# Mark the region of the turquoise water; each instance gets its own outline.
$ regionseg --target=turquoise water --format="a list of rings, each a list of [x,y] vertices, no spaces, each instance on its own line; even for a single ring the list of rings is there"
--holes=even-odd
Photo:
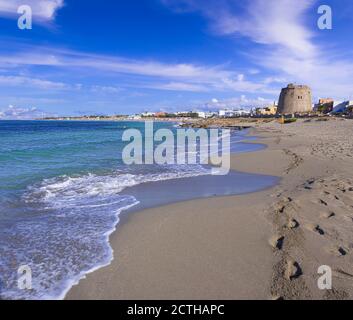
[[[145,183],[209,175],[209,169],[199,165],[141,166],[125,166],[121,160],[123,146],[127,145],[121,141],[122,133],[128,128],[135,128],[144,131],[144,124],[136,122],[56,122],[34,121],[0,121],[0,297],[4,299],[58,299],[63,298],[68,289],[87,273],[110,263],[113,255],[107,239],[119,221],[119,212],[141,204],[146,198],[146,189],[140,199],[129,192],[129,188],[139,185],[143,187]],[[29,265],[33,274],[32,290],[21,290],[17,288],[18,266]],[[262,149],[261,145],[243,144],[244,133],[232,134],[232,152],[241,152]],[[256,177],[248,191],[268,186],[274,183],[273,179],[261,180],[261,186],[256,186]],[[155,130],[162,128],[175,129],[173,123],[155,123]]]

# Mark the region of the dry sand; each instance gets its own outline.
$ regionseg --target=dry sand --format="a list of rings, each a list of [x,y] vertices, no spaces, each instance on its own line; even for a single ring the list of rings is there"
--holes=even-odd
[[[272,189],[246,195],[195,200],[147,210],[126,215],[125,221],[111,237],[111,244],[115,252],[112,264],[89,275],[69,292],[66,299],[298,299],[344,299],[353,297],[353,138],[353,121],[335,119],[325,122],[303,121],[283,126],[275,122],[250,124],[263,143],[268,145],[267,150],[232,156],[232,168],[240,171],[275,175],[282,178],[281,183]],[[320,291],[317,286],[318,268],[322,265],[329,265],[333,271],[333,290]]]

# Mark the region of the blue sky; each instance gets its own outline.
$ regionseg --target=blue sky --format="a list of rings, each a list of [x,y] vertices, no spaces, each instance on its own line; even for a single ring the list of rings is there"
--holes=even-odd
[[[339,100],[353,98],[353,44],[351,35],[353,22],[353,2],[349,0],[233,0],[51,0],[0,0],[0,118],[29,118],[44,114],[71,115],[94,114],[130,114],[145,111],[200,109],[262,105],[278,99],[280,88],[291,82],[311,85],[315,97],[332,97]],[[33,11],[33,30],[21,30],[17,28],[17,8],[24,3],[30,5]],[[321,30],[317,27],[318,7],[323,4],[330,5],[333,11],[333,30]]]

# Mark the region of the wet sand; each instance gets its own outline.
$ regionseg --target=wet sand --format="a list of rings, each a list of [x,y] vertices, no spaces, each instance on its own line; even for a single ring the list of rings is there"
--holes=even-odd
[[[281,299],[340,299],[352,297],[353,279],[352,259],[353,241],[353,158],[353,121],[334,120],[323,122],[314,121],[309,122],[301,121],[297,123],[283,126],[275,122],[250,124],[254,127],[254,131],[269,148],[261,151],[232,156],[232,169],[245,172],[273,175],[282,178],[276,187],[258,192],[239,196],[216,197],[188,201],[135,212],[124,216],[124,222],[111,237],[111,244],[115,252],[112,264],[89,275],[69,292],[66,299]],[[322,265],[329,265],[333,271],[333,290],[319,290],[317,286],[318,275],[317,270]]]

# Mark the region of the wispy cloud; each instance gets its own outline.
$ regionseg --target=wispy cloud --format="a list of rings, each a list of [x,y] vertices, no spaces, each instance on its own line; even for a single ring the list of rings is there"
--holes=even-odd
[[[349,84],[353,76],[353,64],[351,59],[342,57],[342,49],[339,45],[334,49],[334,43],[330,43],[330,51],[327,47],[327,43],[321,45],[317,38],[320,30],[310,26],[316,25],[316,21],[308,21],[309,13],[315,13],[320,3],[316,0],[299,1],[295,0],[244,0],[240,1],[232,0],[160,0],[173,10],[184,13],[190,11],[200,12],[209,22],[211,30],[219,35],[228,36],[239,35],[248,39],[257,45],[256,49],[252,48],[247,54],[250,58],[260,66],[276,73],[276,78],[296,82],[302,82],[312,86],[316,95],[320,96],[332,95],[336,97],[345,98],[353,94],[353,90]]]
[[[227,99],[219,99],[215,98],[210,101],[205,102],[197,105],[199,109],[208,110],[216,110],[230,108],[241,108],[248,109],[256,107],[263,107],[273,103],[274,101],[264,98],[260,97],[254,98],[250,98],[245,95],[240,96]]]
[[[299,56],[311,54],[316,50],[311,41],[313,33],[305,27],[305,13],[318,0],[307,0],[303,1],[287,0],[244,0],[240,1],[232,0],[160,0],[166,5],[173,9],[184,8],[181,12],[189,11],[198,11],[209,20],[213,31],[219,34],[226,35],[239,34],[248,38],[257,43],[271,45],[275,44],[296,51]]]
[[[35,107],[27,108],[23,108],[10,105],[6,108],[2,109],[0,109],[0,119],[5,120],[30,120],[43,117],[49,116],[50,114],[38,109]]]
[[[57,11],[64,6],[64,0],[25,0],[27,1],[19,0],[0,0],[0,17],[13,17],[18,16],[17,11],[20,6],[25,4],[30,6],[34,17],[42,21],[49,21],[54,19]]]
[[[120,93],[125,89],[123,89],[119,87],[113,86],[108,86],[95,85],[91,86],[91,91],[94,93],[111,94],[116,94]]]
[[[109,73],[121,73],[157,77],[201,79],[205,78],[210,79],[226,77],[231,76],[232,72],[225,70],[220,66],[200,66],[192,64],[183,63],[173,64],[155,61],[127,59],[127,58],[93,54],[59,49],[46,49],[39,47],[24,47],[24,52],[15,55],[11,54],[6,54],[0,55],[0,65],[4,67],[33,66],[65,67],[72,68],[86,68],[100,70]]]
[[[141,85],[141,87],[158,90],[175,91],[196,92],[206,92],[209,88],[205,85],[192,83],[178,82],[171,82],[167,83],[163,83],[165,84],[157,83],[153,83],[149,84]]]
[[[158,61],[129,59],[121,57],[94,54],[54,48],[45,48],[31,46],[27,46],[17,50],[17,54],[0,53],[0,67],[10,70],[16,70],[20,68],[33,68],[44,67],[51,68],[55,70],[69,70],[72,74],[76,73],[80,74],[82,70],[87,74],[95,78],[97,71],[104,72],[104,75],[112,77],[130,77],[130,81],[124,84],[129,87],[146,88],[170,91],[201,92],[205,92],[210,90],[223,91],[235,91],[248,93],[253,92],[272,93],[269,82],[265,82],[265,79],[257,81],[253,81],[246,79],[244,74],[227,68],[223,65],[206,65],[187,63],[167,63]],[[96,91],[116,92],[116,86],[108,85],[100,87],[95,87]]]
[[[60,89],[67,89],[70,87],[69,86],[65,84],[60,82],[56,82],[35,78],[20,76],[6,76],[0,75],[0,85],[10,86],[23,87],[23,86],[28,87],[34,88],[55,90]]]
[[[267,77],[261,81],[253,81],[247,80],[244,74],[238,74],[237,78],[223,78],[221,82],[215,84],[215,88],[219,89],[221,91],[231,91],[247,93],[255,93],[274,94],[278,94],[278,88],[271,88],[270,85],[273,82],[268,82]]]

